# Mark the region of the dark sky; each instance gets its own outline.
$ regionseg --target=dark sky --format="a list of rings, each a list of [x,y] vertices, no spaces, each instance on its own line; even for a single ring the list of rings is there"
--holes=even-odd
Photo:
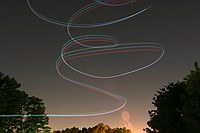
[[[133,123],[134,131],[138,133],[142,132],[142,128],[146,128],[146,122],[149,118],[147,112],[153,108],[151,104],[153,96],[159,88],[161,88],[169,82],[174,82],[178,80],[182,80],[184,76],[188,74],[190,69],[193,69],[193,61],[200,61],[200,41],[199,37],[200,33],[200,7],[200,2],[197,0],[176,0],[170,1],[158,0],[148,1],[153,7],[136,17],[120,23],[99,28],[82,29],[72,28],[72,35],[97,34],[102,34],[115,36],[122,42],[134,42],[141,41],[162,43],[165,47],[165,55],[158,63],[142,71],[118,78],[106,80],[107,79],[95,79],[79,77],[78,80],[82,80],[92,85],[107,89],[128,98],[128,103],[125,108],[117,112],[106,115],[94,117],[82,117],[72,118],[64,117],[62,118],[50,117],[50,126],[54,129],[63,129],[67,127],[77,126],[81,128],[85,126],[93,126],[98,123],[102,122],[112,126],[110,127],[124,126],[121,117],[122,111],[128,111],[131,116],[131,122]],[[0,7],[0,71],[16,78],[22,85],[21,89],[27,92],[28,94],[37,96],[43,99],[47,108],[45,112],[54,114],[85,112],[95,109],[109,108],[115,107],[116,102],[112,105],[114,101],[108,97],[75,85],[62,79],[57,73],[55,67],[55,63],[59,55],[62,45],[70,38],[66,32],[66,27],[51,24],[39,18],[32,13],[27,5],[26,0],[14,1],[2,0]],[[63,21],[67,21],[73,13],[87,4],[94,2],[91,0],[32,0],[33,5],[37,11],[49,17]],[[79,21],[85,23],[107,21],[125,16],[136,10],[131,4],[123,7],[101,9],[90,12]],[[90,71],[92,65],[94,72],[100,73],[99,68],[105,63],[103,58],[95,60],[95,63],[91,62],[91,65],[76,62],[75,64],[81,67],[85,65],[88,69],[85,71]],[[125,58],[118,57],[111,60],[110,68],[106,71],[108,72],[121,69],[123,65],[119,63]],[[143,60],[139,57],[134,60],[131,56],[125,59],[129,64]],[[67,75],[74,74],[65,72]],[[137,9],[141,9],[138,5]]]

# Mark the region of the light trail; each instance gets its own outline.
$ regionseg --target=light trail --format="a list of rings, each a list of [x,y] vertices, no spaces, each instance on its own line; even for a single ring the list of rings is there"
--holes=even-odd
[[[72,114],[1,114],[0,117],[40,117],[44,116],[57,117],[73,117],[90,116],[94,116],[103,115],[115,112],[121,109],[126,105],[127,101],[125,97],[118,95],[101,88],[72,79],[68,76],[64,76],[61,72],[61,65],[65,65],[72,70],[82,75],[98,79],[109,79],[116,78],[140,71],[149,67],[153,65],[159,61],[163,56],[165,51],[163,45],[158,43],[152,42],[140,42],[124,43],[120,43],[117,38],[109,36],[103,35],[87,35],[75,37],[72,36],[70,31],[72,27],[81,28],[101,27],[103,26],[115,24],[132,18],[146,11],[152,7],[148,6],[129,15],[122,18],[116,19],[112,21],[104,22],[82,24],[80,23],[74,23],[83,15],[87,15],[87,13],[104,6],[126,6],[128,3],[134,6],[138,2],[130,0],[95,0],[90,4],[82,8],[73,14],[68,21],[69,22],[64,22],[50,18],[47,16],[43,15],[36,10],[34,8],[31,3],[32,0],[27,0],[28,6],[33,13],[40,18],[45,21],[58,25],[66,27],[67,33],[71,39],[69,41],[65,42],[61,49],[61,53],[56,62],[56,70],[59,75],[64,79],[69,82],[73,83],[81,87],[89,89],[105,95],[112,98],[116,100],[121,105],[111,110],[103,110],[96,112],[87,112]],[[137,52],[154,52],[159,53],[159,57],[158,57],[153,61],[138,68],[127,71],[121,73],[105,76],[93,75],[79,70],[74,66],[70,65],[68,62],[78,58],[84,58],[109,54],[134,53]],[[105,45],[91,46],[86,43],[95,43],[99,42],[100,44],[105,43]],[[82,47],[74,50],[69,49],[76,45],[80,45]]]

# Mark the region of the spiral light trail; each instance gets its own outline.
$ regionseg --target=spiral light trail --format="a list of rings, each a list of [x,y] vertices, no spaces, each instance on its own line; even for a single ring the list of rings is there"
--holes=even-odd
[[[116,100],[121,105],[116,108],[112,110],[107,110],[95,112],[87,112],[71,114],[4,114],[0,115],[0,117],[14,117],[21,116],[25,117],[32,116],[34,117],[39,116],[50,116],[73,117],[88,116],[92,116],[103,115],[115,112],[121,109],[126,105],[127,101],[125,97],[117,95],[104,89],[93,86],[80,81],[74,80],[69,77],[63,75],[60,70],[62,65],[66,66],[72,70],[82,75],[98,79],[110,79],[115,78],[136,72],[142,70],[151,66],[157,62],[163,57],[164,53],[164,49],[163,45],[158,43],[152,42],[139,42],[125,43],[121,43],[114,37],[103,35],[85,35],[76,37],[72,36],[71,31],[70,33],[72,27],[81,28],[101,27],[103,26],[115,24],[132,18],[146,11],[152,7],[149,6],[131,14],[122,18],[113,20],[113,21],[93,23],[76,23],[76,20],[80,18],[83,15],[87,15],[88,12],[91,12],[96,9],[105,6],[124,6],[130,3],[134,7],[135,4],[137,4],[137,1],[129,0],[95,0],[90,4],[85,6],[73,14],[67,22],[63,22],[58,20],[53,19],[40,13],[32,6],[31,1],[35,0],[27,0],[28,6],[33,13],[40,18],[45,21],[58,25],[66,27],[67,34],[69,35],[70,39],[69,41],[65,42],[61,50],[60,56],[56,62],[56,70],[61,77],[66,80],[80,86],[84,88],[90,89],[97,92],[108,96]],[[75,67],[77,66],[70,65],[69,62],[74,59],[90,57],[97,56],[113,54],[130,53],[134,53],[137,52],[154,52],[159,53],[159,57],[150,63],[145,65],[138,68],[134,68],[131,70],[120,73],[103,76],[88,73],[80,70]],[[92,43],[92,42],[97,43],[95,42],[104,43],[107,45],[92,46],[88,44]],[[71,50],[70,48],[80,44],[81,48]]]

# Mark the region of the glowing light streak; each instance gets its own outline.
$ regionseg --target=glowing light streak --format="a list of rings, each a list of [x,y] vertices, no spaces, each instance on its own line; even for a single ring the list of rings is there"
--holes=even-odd
[[[152,7],[152,6],[147,7],[137,12],[127,16],[120,19],[115,20],[108,22],[95,23],[89,24],[85,24],[73,23],[72,25],[72,20],[77,19],[77,17],[79,17],[85,13],[86,13],[91,10],[98,8],[96,7],[101,7],[101,6],[97,4],[100,2],[94,2],[84,7],[79,10],[70,18],[68,23],[61,21],[53,19],[41,14],[34,9],[31,4],[31,0],[27,0],[28,5],[31,11],[37,16],[43,20],[44,20],[51,23],[62,26],[82,28],[86,28],[95,27],[104,26],[113,24],[124,21],[131,18],[136,16]]]
[[[163,57],[164,53],[164,49],[162,45],[157,43],[144,42],[132,43],[118,44],[117,47],[116,47],[105,49],[88,48],[80,49],[78,52],[75,50],[76,53],[75,54],[74,51],[70,51],[70,53],[67,52],[66,46],[69,47],[72,45],[76,44],[76,42],[75,42],[71,44],[67,44],[62,50],[64,51],[61,51],[61,57],[63,61],[68,67],[77,72],[84,75],[95,78],[115,78],[129,74],[142,70],[151,66],[157,62]],[[78,57],[83,57],[95,55],[100,54],[117,53],[135,51],[140,51],[144,49],[151,51],[153,50],[161,53],[159,57],[154,61],[144,66],[137,69],[132,70],[127,72],[122,73],[110,76],[102,76],[92,75],[81,71],[72,66],[67,62],[66,57],[68,58],[68,57],[72,56],[72,54],[73,52],[73,56],[81,54],[86,54]],[[119,50],[114,52],[108,50]],[[149,43],[152,45],[144,45],[145,44],[146,44]],[[135,45],[139,43],[140,45]],[[103,52],[101,53],[96,53],[98,52]],[[89,54],[89,53],[93,53],[94,54]],[[124,47],[119,47],[122,46]],[[108,51],[110,52],[105,52]],[[141,45],[142,43],[143,45]],[[82,52],[83,51],[85,52]]]
[[[122,2],[118,2],[121,0],[94,0],[97,2],[103,5],[110,6],[120,6],[134,3],[137,1],[129,0],[122,0]]]
[[[61,65],[65,65],[69,68],[83,75],[95,78],[101,78],[106,79],[111,78],[115,78],[136,72],[142,70],[151,66],[157,62],[163,57],[164,53],[164,48],[161,44],[152,42],[143,42],[123,43],[119,43],[118,39],[114,37],[102,35],[86,35],[77,37],[73,37],[70,32],[70,28],[75,27],[80,28],[84,28],[97,27],[115,24],[129,19],[134,17],[148,10],[152,6],[149,6],[131,14],[122,18],[117,19],[112,21],[106,22],[89,23],[85,24],[76,23],[74,22],[82,16],[86,14],[86,13],[103,6],[121,6],[136,3],[136,1],[128,0],[96,0],[92,3],[82,8],[73,14],[67,23],[57,20],[48,17],[43,15],[38,12],[32,7],[31,0],[27,0],[28,6],[33,13],[41,19],[54,24],[67,27],[67,33],[71,39],[64,44],[61,49],[61,53],[59,57],[56,62],[56,70],[61,77],[66,80],[70,82],[85,88],[101,93],[110,97],[116,100],[121,105],[111,110],[106,110],[95,112],[89,112],[73,114],[1,114],[0,117],[40,117],[45,116],[68,117],[92,116],[109,114],[115,112],[121,109],[125,106],[127,102],[127,98],[112,93],[107,90],[96,87],[79,81],[74,80],[69,76],[67,77],[62,74],[60,70],[61,69]],[[159,52],[160,56],[156,59],[150,63],[135,69],[121,73],[107,76],[101,76],[89,74],[84,72],[77,69],[73,66],[67,62],[78,58],[84,58],[88,57],[104,55],[109,54],[116,54],[127,53],[129,52]],[[106,43],[105,45],[91,46],[85,43],[90,43],[92,42]],[[74,45],[81,45],[82,48],[70,50]]]

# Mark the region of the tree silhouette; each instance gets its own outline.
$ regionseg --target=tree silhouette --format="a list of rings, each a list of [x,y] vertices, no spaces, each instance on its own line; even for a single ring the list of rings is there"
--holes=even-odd
[[[195,62],[195,70],[193,70],[189,73],[191,74],[185,77],[187,78],[184,79],[187,85],[186,92],[187,92],[185,96],[183,98],[184,102],[183,109],[183,116],[184,120],[188,123],[186,123],[189,129],[189,132],[191,133],[195,133],[200,132],[200,69],[197,62]]]
[[[113,129],[109,127],[109,126],[102,123],[99,123],[99,124],[93,127],[85,128],[85,127],[80,130],[79,129],[75,127],[71,128],[66,128],[66,130],[59,131],[59,130],[57,131],[52,132],[54,133],[131,133],[131,131],[130,130],[125,128],[126,127],[122,128],[113,128]]]
[[[185,83],[183,82],[178,82],[176,83],[171,83],[167,86],[164,88],[159,90],[155,96],[153,100],[155,101],[153,103],[156,108],[158,109],[149,111],[149,114],[151,118],[149,122],[147,123],[154,131],[155,132],[159,130],[160,133],[171,133],[169,132],[178,133],[184,133],[185,130],[186,132],[186,127],[183,120],[182,115],[183,114],[182,109],[182,101],[181,99],[185,92]]]
[[[171,83],[158,91],[157,90],[157,94],[154,96],[152,104],[157,108],[155,110],[151,110],[148,112],[150,116],[150,120],[147,123],[150,128],[146,128],[145,131],[148,133],[196,133],[200,131],[200,68],[198,67],[198,63],[195,63],[195,70],[192,70],[188,76],[186,76],[182,82]]]
[[[9,76],[2,73],[0,73],[0,115],[6,115],[17,114],[20,116],[12,117],[0,117],[0,133],[4,133],[8,132],[11,133],[15,131],[18,133],[22,133],[24,132],[29,133],[34,133],[42,131],[49,132],[49,127],[45,126],[48,124],[48,117],[44,116],[40,117],[36,117],[26,116],[24,115],[31,114],[44,114],[45,112],[45,108],[44,104],[42,100],[36,97],[29,97],[24,91],[18,90],[21,86],[21,84],[17,82],[14,78],[10,78]]]
[[[48,117],[44,116],[39,116],[41,117],[28,117],[24,119],[24,130],[25,128],[26,132],[29,132],[34,133],[34,132],[38,133],[39,131],[43,131],[44,128],[48,128],[44,125],[47,125],[48,123]],[[24,111],[28,114],[44,114],[45,112],[45,108],[44,104],[42,100],[34,96],[30,97],[28,97],[27,102],[24,108]]]

